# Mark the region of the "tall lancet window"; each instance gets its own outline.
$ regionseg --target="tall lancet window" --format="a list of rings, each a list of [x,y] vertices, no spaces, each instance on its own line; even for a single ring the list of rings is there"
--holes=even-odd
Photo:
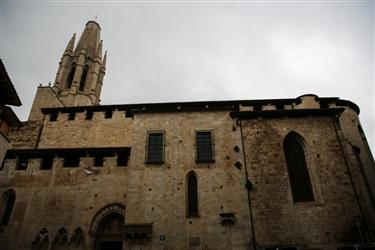
[[[2,194],[0,202],[0,225],[3,226],[7,225],[9,224],[12,212],[16,198],[16,197],[15,193],[13,189],[10,189],[8,190]]]
[[[76,69],[76,63],[72,63],[71,69],[67,79],[67,89],[70,89],[72,85]]]
[[[290,182],[294,202],[315,201],[314,196],[308,168],[305,149],[302,137],[298,134],[294,132],[290,132],[286,137],[284,141],[284,150],[286,159]]]
[[[79,89],[80,91],[84,91],[85,84],[87,76],[88,71],[89,69],[89,67],[90,66],[86,65],[83,70],[82,76],[80,82]]]
[[[198,186],[196,174],[192,171],[193,172],[188,173],[187,178],[187,217],[198,217]]]

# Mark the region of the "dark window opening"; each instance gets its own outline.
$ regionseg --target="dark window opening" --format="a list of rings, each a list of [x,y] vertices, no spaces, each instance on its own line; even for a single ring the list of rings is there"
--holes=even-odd
[[[6,160],[11,159],[15,159],[15,155],[11,153],[11,152],[9,149],[6,153],[1,166],[0,170],[3,170],[5,163]]]
[[[76,113],[72,112],[68,114],[68,120],[74,120],[76,115]]]
[[[49,121],[53,122],[56,121],[57,121],[58,113],[52,113],[51,112]]]
[[[187,181],[187,200],[188,204],[187,209],[187,217],[198,217],[198,189],[197,180],[196,176],[194,172],[192,172],[188,174]]]
[[[28,158],[22,157],[18,158],[18,159],[16,167],[16,170],[26,170],[27,168],[28,162]]]
[[[84,68],[80,82],[79,89],[79,91],[84,91],[84,89],[86,81],[88,71],[89,67],[87,64]]]
[[[3,170],[5,163],[6,158],[4,158],[1,164],[0,171]]]
[[[149,133],[148,138],[148,142],[147,159],[147,163],[154,164],[159,164],[164,162],[164,133]]]
[[[284,142],[284,148],[287,164],[293,199],[295,202],[314,201],[314,196],[311,182],[308,170],[304,147],[302,143],[302,139],[297,133],[291,132],[286,138]]]
[[[3,215],[1,219],[1,223],[0,225],[4,226],[9,224],[12,212],[16,198],[15,194],[13,190],[9,190],[4,193],[2,198],[1,201],[4,202],[5,207],[3,211],[0,211]]]
[[[67,89],[70,89],[72,85],[76,69],[76,65],[74,62],[71,67],[71,70],[67,80]]]
[[[94,162],[94,166],[98,167],[102,167],[104,163],[104,155],[97,155],[96,157],[95,155]]]
[[[93,111],[86,111],[86,115],[85,119],[88,120],[92,120],[93,118]]]
[[[128,118],[132,118],[133,116],[133,112],[132,114],[131,110],[126,110],[125,113],[125,117]]]
[[[112,113],[111,109],[110,111],[105,111],[105,119],[113,118],[112,117],[113,111]]]
[[[129,154],[125,152],[119,152],[117,156],[117,166],[119,167],[123,167],[128,165],[128,162]]]
[[[64,164],[63,168],[64,167],[69,168],[79,167],[80,159],[81,155],[78,155],[72,154],[70,155],[65,157]]]
[[[105,157],[114,157],[115,154],[114,151],[110,150],[111,151],[102,150],[101,151],[97,151],[90,153],[91,157],[94,157],[94,161],[93,166],[97,167],[101,167],[105,165],[104,164]]]
[[[52,169],[53,163],[53,156],[49,157],[46,157],[42,158],[40,168],[42,170],[48,170]]]
[[[199,162],[212,162],[214,161],[213,156],[213,148],[212,137],[211,132],[207,131],[205,132],[197,132],[196,135],[196,161]]]

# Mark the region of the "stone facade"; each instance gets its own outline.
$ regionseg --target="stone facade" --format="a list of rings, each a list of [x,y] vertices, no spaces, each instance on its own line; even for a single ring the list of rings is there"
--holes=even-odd
[[[374,189],[375,185],[374,162],[363,134],[359,128],[358,107],[349,101],[333,98],[320,98],[314,95],[306,95],[293,99],[112,105],[98,105],[106,61],[101,59],[100,26],[91,20],[74,51],[74,35],[65,51],[53,86],[39,87],[28,121],[19,128],[13,128],[9,137],[14,149],[8,151],[0,176],[0,219],[7,218],[6,211],[10,209],[9,222],[0,226],[0,244],[3,249],[146,249],[260,249],[280,245],[294,245],[305,248],[334,249],[341,244],[375,240]],[[301,138],[313,199],[306,201],[296,201],[291,186],[292,176],[286,158],[285,138],[294,133]],[[199,145],[197,133],[202,131],[210,135],[211,161],[200,162],[197,153]],[[162,135],[162,160],[158,162],[149,161],[151,133]],[[195,192],[189,180],[194,175],[197,198],[195,215],[189,212],[192,205],[191,195]],[[81,85],[85,59],[88,62],[90,75]],[[73,62],[75,67],[82,66],[69,81],[69,76]],[[14,206],[10,206],[11,197],[15,197]]]

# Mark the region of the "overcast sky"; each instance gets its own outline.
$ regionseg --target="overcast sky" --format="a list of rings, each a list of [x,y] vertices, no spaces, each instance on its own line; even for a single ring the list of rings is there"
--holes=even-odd
[[[374,76],[374,3],[370,1],[239,1],[235,2],[225,1],[141,1],[82,1],[78,2],[62,1],[1,1],[0,33],[0,54],[23,103],[23,107],[14,109],[22,120],[26,120],[38,85],[53,83],[61,56],[73,33],[80,35],[87,21],[96,18],[102,29],[101,35],[104,42],[104,50],[108,50],[107,70],[101,98],[103,104],[117,104],[149,102],[250,99],[294,98],[303,94],[312,93],[322,97],[338,97],[355,102],[361,109],[360,118],[373,152],[375,147],[374,116],[375,103]]]

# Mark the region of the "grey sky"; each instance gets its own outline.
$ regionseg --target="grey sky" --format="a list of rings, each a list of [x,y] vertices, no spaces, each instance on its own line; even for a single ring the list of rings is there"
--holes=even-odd
[[[74,3],[66,1],[1,1],[1,32],[1,56],[23,103],[23,107],[15,109],[23,121],[27,118],[37,86],[54,80],[60,58],[72,34],[76,32],[79,37],[87,21],[98,15],[98,21],[101,26],[104,49],[108,51],[107,69],[102,94],[102,104],[232,99],[293,98],[310,92],[324,97],[335,96],[355,102],[361,109],[360,117],[373,152],[375,147],[374,52],[374,5],[373,1],[287,2],[193,2],[189,1],[161,2],[84,2]]]

